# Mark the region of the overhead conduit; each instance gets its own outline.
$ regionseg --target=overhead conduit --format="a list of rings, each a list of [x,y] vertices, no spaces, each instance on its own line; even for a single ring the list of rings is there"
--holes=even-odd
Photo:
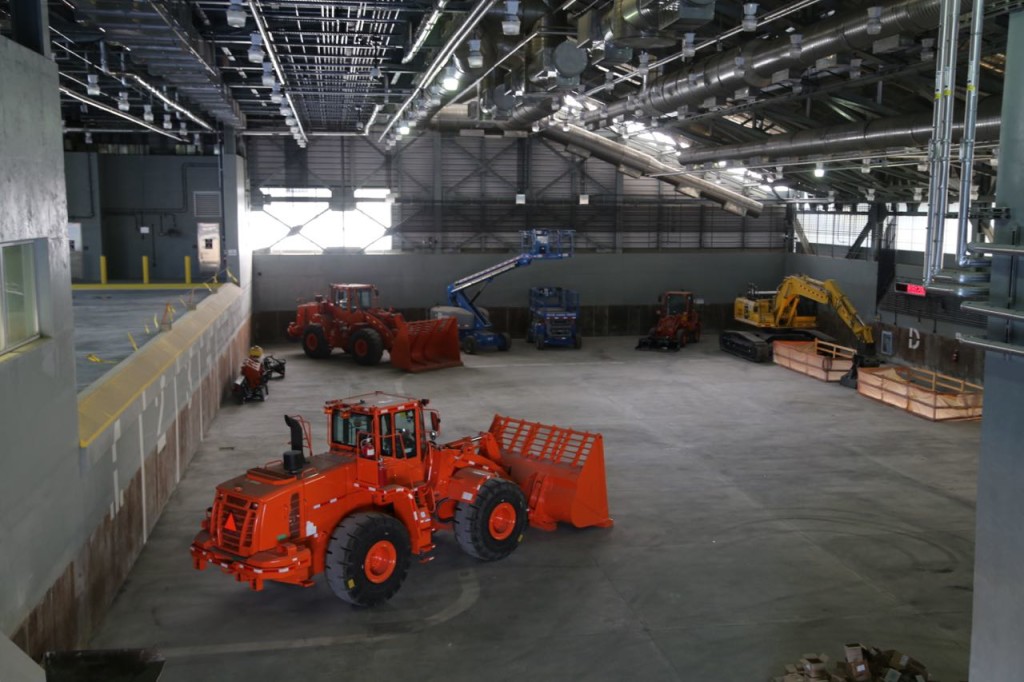
[[[617,117],[629,114],[647,116],[673,113],[683,106],[695,106],[717,97],[733,97],[741,88],[761,88],[771,84],[773,74],[788,69],[804,69],[815,64],[817,60],[835,54],[870,49],[875,41],[903,33],[916,34],[935,29],[939,24],[941,0],[898,0],[884,5],[880,19],[881,31],[873,35],[867,32],[868,17],[864,8],[820,23],[804,33],[799,47],[793,47],[789,37],[768,41],[756,40],[739,47],[712,56],[654,82],[645,91],[614,102],[599,111],[586,114],[582,119],[588,128],[606,127]]]
[[[763,141],[683,151],[678,159],[681,164],[698,164],[723,160],[738,160],[759,157],[770,159],[844,153],[900,147],[927,147],[932,135],[932,114],[925,113],[807,130],[787,135],[775,135]],[[989,97],[979,104],[976,139],[983,142],[998,140],[1000,128],[1001,97]],[[953,138],[958,141],[963,131],[963,123],[953,125]]]

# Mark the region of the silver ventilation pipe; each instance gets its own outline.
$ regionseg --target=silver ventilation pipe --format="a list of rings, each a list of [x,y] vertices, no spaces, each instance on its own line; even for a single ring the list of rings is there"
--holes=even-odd
[[[970,235],[969,209],[971,198],[976,135],[976,128],[978,124],[978,89],[977,85],[980,74],[982,31],[984,8],[984,0],[974,0],[972,11],[971,36],[966,92],[966,103],[960,154],[961,164],[957,246],[956,251],[957,265],[961,267],[969,265],[971,260],[966,253]]]
[[[731,97],[741,88],[762,88],[772,83],[772,76],[783,70],[813,66],[819,59],[839,53],[869,50],[875,41],[902,33],[916,34],[935,29],[939,22],[941,0],[897,0],[884,5],[880,18],[881,30],[875,33],[868,33],[869,18],[864,8],[822,22],[807,30],[799,44],[793,44],[790,37],[769,41],[754,40],[743,46],[717,54],[652,83],[646,91],[609,104],[605,109],[585,115],[583,121],[589,127],[605,127],[616,117],[635,113],[646,116],[674,113],[683,105],[695,106],[715,97]]]
[[[681,172],[679,168],[665,163],[647,153],[586,130],[578,126],[550,126],[541,132],[544,136],[578,150],[583,150],[600,159],[617,167],[620,171],[635,176],[655,176],[658,180],[674,185],[679,193],[696,198],[704,198],[721,205],[724,210],[739,215],[760,215],[763,209],[762,203],[692,174]]]
[[[678,161],[685,165],[727,160],[738,160],[756,157],[777,158],[835,154],[900,147],[925,147],[933,135],[931,114],[911,115],[800,131],[792,134],[771,136],[763,141],[683,151]],[[976,112],[975,136],[978,141],[995,141],[999,139],[1002,101],[1000,97],[988,97],[981,102]],[[952,133],[955,140],[963,134],[964,125],[954,124]]]
[[[930,166],[929,175],[927,238],[924,255],[923,281],[926,286],[931,284],[936,273],[942,269],[944,246],[944,226],[948,202],[949,173],[951,156],[954,96],[955,88],[960,0],[942,0],[939,30],[939,48],[936,65],[933,116],[933,134],[929,149]]]

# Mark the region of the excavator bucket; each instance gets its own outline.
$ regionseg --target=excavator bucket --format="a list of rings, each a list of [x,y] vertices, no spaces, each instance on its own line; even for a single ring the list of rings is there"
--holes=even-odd
[[[409,372],[419,372],[458,366],[462,365],[460,351],[457,322],[454,318],[447,318],[407,322],[399,316],[395,321],[395,334],[390,352],[391,365]]]
[[[498,444],[501,462],[527,496],[530,525],[545,530],[554,530],[557,522],[569,523],[580,528],[591,526],[610,527],[614,521],[609,517],[602,435],[578,431],[496,415],[489,430]]]

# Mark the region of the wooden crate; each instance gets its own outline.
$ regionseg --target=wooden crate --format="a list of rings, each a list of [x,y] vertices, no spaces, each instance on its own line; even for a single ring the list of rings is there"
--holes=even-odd
[[[881,367],[877,368],[859,368],[857,389],[860,394],[905,410],[913,414],[935,421],[980,419],[982,415],[983,397],[982,386],[927,370],[909,367]]]
[[[815,339],[811,341],[777,341],[772,344],[774,363],[826,382],[838,382],[852,367],[856,353],[854,349]]]

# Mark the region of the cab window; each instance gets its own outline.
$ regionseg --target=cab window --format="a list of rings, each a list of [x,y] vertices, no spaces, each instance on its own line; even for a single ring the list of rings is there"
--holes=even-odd
[[[370,289],[364,289],[357,292],[354,298],[354,304],[356,309],[369,309],[373,307],[372,292]]]
[[[370,416],[361,414],[352,414],[347,418],[343,417],[343,413],[335,412],[333,417],[332,432],[332,439],[335,444],[354,447],[358,445],[358,439],[372,435],[372,422]]]
[[[418,432],[414,409],[389,414],[381,415],[380,420],[381,443],[382,453],[386,456],[392,456],[398,458],[413,458],[417,456],[416,443]]]

